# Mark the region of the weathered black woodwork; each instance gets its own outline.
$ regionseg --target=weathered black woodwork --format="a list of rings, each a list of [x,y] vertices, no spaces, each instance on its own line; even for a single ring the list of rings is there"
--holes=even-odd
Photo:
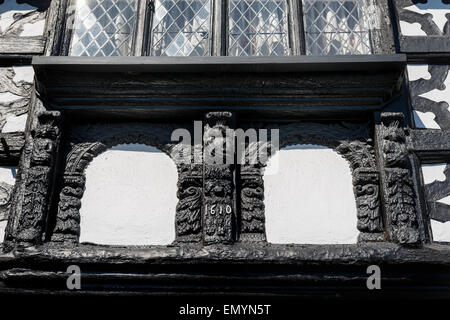
[[[444,102],[431,102],[419,96],[433,89],[442,89],[448,72],[450,21],[443,32],[428,17],[404,9],[417,0],[392,1],[390,13],[387,0],[364,0],[379,7],[384,18],[380,29],[370,35],[378,45],[371,56],[209,57],[34,57],[32,62],[36,75],[27,133],[0,134],[0,164],[19,166],[15,187],[0,183],[0,221],[8,220],[5,241],[0,247],[0,293],[14,294],[173,295],[228,295],[352,297],[372,298],[376,295],[366,288],[367,266],[375,264],[382,268],[383,297],[450,298],[450,249],[447,243],[431,243],[430,220],[450,221],[449,207],[436,201],[450,194],[450,141],[448,107]],[[220,164],[207,162],[213,145],[227,145],[229,138],[215,135],[235,128],[280,129],[280,147],[296,144],[317,144],[331,148],[347,161],[351,170],[357,211],[358,245],[299,245],[266,243],[263,172],[269,159],[258,163]],[[158,148],[174,161],[178,171],[175,240],[172,245],[132,247],[79,244],[81,202],[86,181],[85,170],[94,158],[113,146],[124,143],[140,143]],[[67,1],[22,0],[40,7],[28,19],[40,18],[49,7],[48,28],[43,37],[17,37],[19,27],[0,37],[0,65],[7,67],[29,63],[32,55],[66,54],[70,37],[66,30]],[[192,133],[193,120],[201,120],[202,136],[187,147],[194,158],[191,162],[180,161],[177,155],[184,150],[170,137],[173,130],[182,128]],[[407,22],[419,22],[428,37],[404,37],[396,31],[397,54],[394,53],[389,14]],[[447,163],[445,180],[423,185],[420,167],[421,163]],[[418,130],[411,121],[412,106],[417,111],[436,113],[436,121],[443,130]],[[430,79],[419,79],[407,84],[406,62],[429,63]],[[66,289],[67,267],[72,264],[80,266],[83,273],[83,291],[70,291]],[[243,143],[246,155],[266,149],[272,157],[276,148],[270,143]],[[294,54],[305,53],[304,43],[297,39],[290,44]],[[223,54],[224,44],[216,36],[212,50],[213,55]],[[10,76],[6,69],[2,83],[8,84]],[[290,22],[296,32],[303,26]],[[30,92],[16,91],[27,98]]]

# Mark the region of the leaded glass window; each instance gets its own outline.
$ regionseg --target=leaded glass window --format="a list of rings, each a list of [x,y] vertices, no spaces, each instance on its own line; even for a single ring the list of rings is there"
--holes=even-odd
[[[281,56],[290,54],[288,35],[288,27],[287,6],[285,0],[264,0],[260,1],[254,0],[230,0],[229,5],[228,22],[229,26],[228,43],[228,55],[233,56]]]
[[[68,1],[68,14],[73,24],[68,21],[63,44],[70,44],[61,49],[61,53],[76,56],[121,56],[140,55],[163,56],[210,56],[214,55],[249,56],[325,55],[370,54],[381,51],[371,43],[380,43],[382,33],[379,24],[382,16],[376,4],[367,0],[72,0]]]
[[[370,27],[368,24],[369,19],[365,15],[365,11],[363,0],[303,0],[303,4],[306,50],[306,54],[311,55],[333,55],[372,54],[372,49],[370,39]]]
[[[77,0],[74,2],[75,10],[75,14],[69,55],[76,56],[127,56],[133,54],[134,35],[137,22],[138,1],[134,0]]]
[[[205,56],[210,55],[211,6],[211,0],[156,0],[153,18],[151,49],[151,55],[160,56]]]

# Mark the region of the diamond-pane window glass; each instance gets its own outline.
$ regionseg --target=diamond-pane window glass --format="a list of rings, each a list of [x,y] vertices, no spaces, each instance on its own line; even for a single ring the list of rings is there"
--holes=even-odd
[[[308,55],[341,55],[364,54],[372,54],[372,49],[370,35],[370,28],[363,0],[303,0],[306,49]]]
[[[75,0],[75,15],[73,24],[72,37],[69,55],[76,56],[128,56],[133,54],[133,43],[135,30],[137,22],[138,0]]]
[[[287,5],[285,0],[230,0],[229,4],[228,21],[229,26],[228,45],[228,55],[233,56],[284,56],[290,54],[288,32],[288,20]]]
[[[153,18],[151,50],[151,55],[158,56],[206,56],[210,55],[211,6],[211,0],[156,0]]]

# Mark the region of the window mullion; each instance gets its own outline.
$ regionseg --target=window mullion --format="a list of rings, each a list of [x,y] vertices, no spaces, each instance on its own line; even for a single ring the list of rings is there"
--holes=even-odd
[[[291,39],[291,43],[293,43],[293,55],[306,55],[305,31],[304,24],[303,9],[303,5],[302,0],[289,0],[290,10],[290,17],[291,21],[289,30]]]
[[[152,20],[147,18],[147,15],[151,15],[151,10],[147,10],[151,7],[149,5],[152,0],[139,0],[139,11],[134,40],[135,41],[134,50],[134,55],[137,56],[145,55],[146,49],[146,41],[143,39],[147,39],[146,35],[147,31],[147,24]]]
[[[212,28],[211,53],[212,56],[221,56],[223,53],[223,48],[224,26],[224,22],[223,15],[227,13],[224,10],[224,0],[213,0],[213,11],[211,15],[212,22],[211,24]]]

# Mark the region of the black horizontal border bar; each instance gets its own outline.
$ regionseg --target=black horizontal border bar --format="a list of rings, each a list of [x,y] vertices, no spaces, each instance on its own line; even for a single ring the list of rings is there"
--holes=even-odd
[[[63,70],[68,69],[80,72],[136,72],[140,73],[147,72],[193,73],[216,72],[272,72],[279,73],[306,72],[363,71],[402,70],[406,62],[406,55],[400,54],[393,55],[363,55],[329,56],[294,56],[272,57],[69,57],[65,56],[39,57],[34,57],[32,63],[36,72],[49,67],[54,70]]]

